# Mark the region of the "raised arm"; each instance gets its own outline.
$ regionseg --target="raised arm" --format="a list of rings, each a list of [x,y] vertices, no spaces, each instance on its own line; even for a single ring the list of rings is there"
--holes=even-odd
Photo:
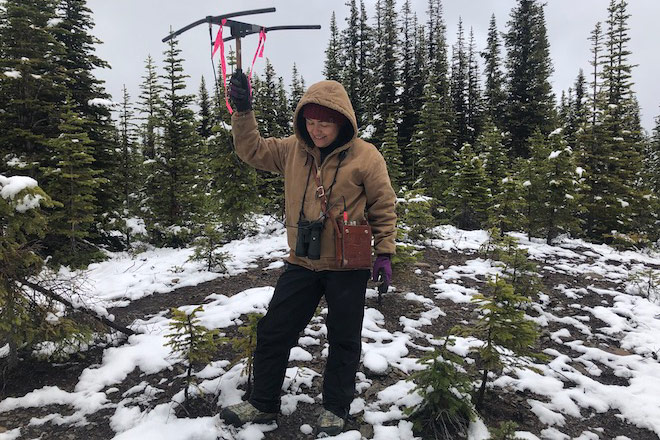
[[[285,139],[269,138],[264,138],[260,135],[254,113],[252,109],[252,100],[247,77],[241,71],[237,71],[230,80],[230,96],[237,111],[232,114],[232,133],[236,152],[243,161],[252,166],[259,169],[283,174],[289,142]]]

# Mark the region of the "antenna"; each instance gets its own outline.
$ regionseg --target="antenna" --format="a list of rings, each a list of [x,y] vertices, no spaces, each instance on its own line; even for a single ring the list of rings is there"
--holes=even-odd
[[[273,26],[269,27],[232,20],[230,18],[248,15],[252,15],[264,13],[275,12],[276,8],[268,8],[242,11],[215,16],[208,16],[202,19],[196,21],[174,32],[162,39],[162,42],[166,42],[175,37],[203,23],[208,23],[210,32],[213,24],[222,25],[222,21],[226,20],[224,26],[228,26],[231,32],[231,37],[224,38],[223,41],[229,41],[234,39],[236,43],[236,50],[237,68],[241,69],[242,65],[241,56],[241,38],[254,34],[258,34],[262,31],[267,32],[282,30],[316,30],[321,29],[321,25],[293,25]],[[212,46],[215,41],[211,41]]]

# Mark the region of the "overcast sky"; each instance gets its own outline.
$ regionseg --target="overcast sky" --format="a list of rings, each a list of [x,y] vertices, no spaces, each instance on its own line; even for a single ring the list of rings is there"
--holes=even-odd
[[[88,0],[88,6],[93,12],[96,25],[93,32],[104,43],[97,47],[97,54],[113,67],[97,72],[98,77],[106,81],[106,90],[119,102],[124,83],[134,102],[137,97],[147,55],[152,55],[160,71],[163,51],[168,46],[160,40],[168,34],[170,26],[175,30],[206,16],[274,6],[277,12],[243,17],[241,21],[267,26],[299,24],[321,24],[322,30],[278,31],[268,34],[264,56],[269,58],[279,76],[289,85],[292,67],[295,62],[308,86],[321,79],[326,47],[329,39],[329,25],[332,11],[336,11],[338,27],[343,30],[348,9],[344,1],[304,0],[284,0],[273,2],[262,0],[231,1],[222,0]],[[554,69],[552,83],[557,96],[573,84],[580,68],[589,71],[589,35],[596,22],[606,20],[608,0],[547,0],[545,11]],[[648,130],[652,129],[654,119],[660,112],[660,24],[660,0],[629,0],[631,62],[638,65],[633,72],[634,87],[642,109],[642,124]],[[499,31],[505,31],[510,12],[517,0],[443,0],[444,15],[449,43],[455,42],[458,19],[462,17],[467,36],[472,26],[479,51],[484,48],[491,14],[495,13]],[[207,25],[203,24],[181,35],[179,40],[186,71],[191,77],[189,93],[197,93],[202,75],[210,85],[214,76],[210,60],[210,45]],[[258,40],[257,35],[243,39],[243,68],[251,64]],[[426,20],[427,0],[412,0],[413,7],[422,21]],[[266,60],[257,59],[254,72],[261,72]],[[365,0],[371,20],[375,0]]]

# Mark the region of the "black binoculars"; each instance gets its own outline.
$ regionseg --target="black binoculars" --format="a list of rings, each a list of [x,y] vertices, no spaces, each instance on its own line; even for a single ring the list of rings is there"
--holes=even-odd
[[[310,221],[305,219],[300,219],[298,222],[298,230],[295,255],[299,257],[306,257],[312,260],[316,260],[320,259],[321,245],[321,234],[323,227],[323,221],[318,220],[314,221]]]

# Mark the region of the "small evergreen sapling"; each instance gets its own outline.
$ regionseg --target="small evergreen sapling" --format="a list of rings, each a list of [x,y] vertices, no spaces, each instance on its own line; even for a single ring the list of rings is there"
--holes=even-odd
[[[495,265],[499,266],[503,268],[503,276],[506,281],[513,285],[517,293],[525,296],[530,297],[539,291],[542,287],[538,277],[536,264],[529,259],[527,250],[518,247],[517,240],[513,237],[509,235],[503,234],[496,227],[489,231],[489,239],[481,246],[481,251],[485,258],[496,260]]]
[[[475,416],[469,395],[472,385],[469,375],[461,366],[464,359],[453,353],[447,348],[455,343],[451,337],[446,337],[443,345],[432,353],[419,361],[427,367],[423,370],[417,371],[408,378],[416,384],[414,391],[419,393],[423,400],[420,404],[407,410],[416,430],[426,432],[431,431],[436,439],[452,439],[454,435],[464,436],[469,423]]]
[[[516,430],[518,427],[517,423],[510,421],[504,421],[499,423],[498,427],[490,429],[491,440],[522,440],[522,438],[516,436]]]
[[[473,326],[457,326],[452,330],[459,334],[467,336],[473,336],[482,340],[483,344],[472,349],[478,360],[477,364],[481,372],[481,384],[476,396],[476,408],[480,409],[483,405],[488,381],[491,373],[499,374],[504,367],[510,366],[527,367],[520,359],[525,356],[540,357],[532,348],[538,338],[538,332],[535,323],[525,318],[524,308],[531,300],[525,296],[515,292],[514,286],[498,276],[488,281],[482,293],[474,296],[472,302],[478,306],[479,317]]]
[[[203,310],[203,306],[199,306],[188,312],[177,309],[172,309],[172,321],[170,325],[171,332],[166,335],[168,341],[165,345],[171,347],[172,352],[180,358],[184,363],[186,367],[186,375],[184,392],[185,404],[189,403],[189,392],[190,386],[196,384],[196,379],[193,375],[193,369],[195,365],[204,365],[211,361],[219,345],[218,334],[218,330],[210,330],[200,324],[197,315],[198,312]]]
[[[239,354],[233,364],[238,363],[241,359],[246,359],[246,364],[242,373],[247,375],[246,395],[249,397],[252,389],[252,377],[254,353],[257,342],[257,326],[258,322],[264,315],[257,313],[251,313],[247,315],[247,323],[238,329],[240,336],[235,337],[228,340],[234,349]]]
[[[207,223],[203,228],[200,234],[194,241],[195,246],[193,255],[188,259],[192,261],[201,261],[206,262],[206,271],[224,271],[226,268],[224,264],[227,258],[226,254],[218,251],[222,246],[224,242],[224,236],[215,223]]]
[[[492,204],[492,199],[487,177],[481,159],[475,155],[472,148],[469,144],[464,144],[459,153],[459,164],[456,173],[451,180],[450,193],[451,197],[449,207],[453,221],[458,228],[472,230],[481,228],[486,223],[488,207]]]
[[[630,286],[627,290],[639,295],[651,301],[656,301],[660,300],[660,272],[651,268],[648,268],[631,274],[629,278]]]
[[[429,197],[424,196],[422,191],[418,190],[406,192],[403,198],[398,200],[396,207],[399,224],[404,225],[398,231],[397,237],[400,241],[409,242],[421,242],[431,237],[431,231],[436,225],[436,221],[432,214],[433,206],[433,200]]]

